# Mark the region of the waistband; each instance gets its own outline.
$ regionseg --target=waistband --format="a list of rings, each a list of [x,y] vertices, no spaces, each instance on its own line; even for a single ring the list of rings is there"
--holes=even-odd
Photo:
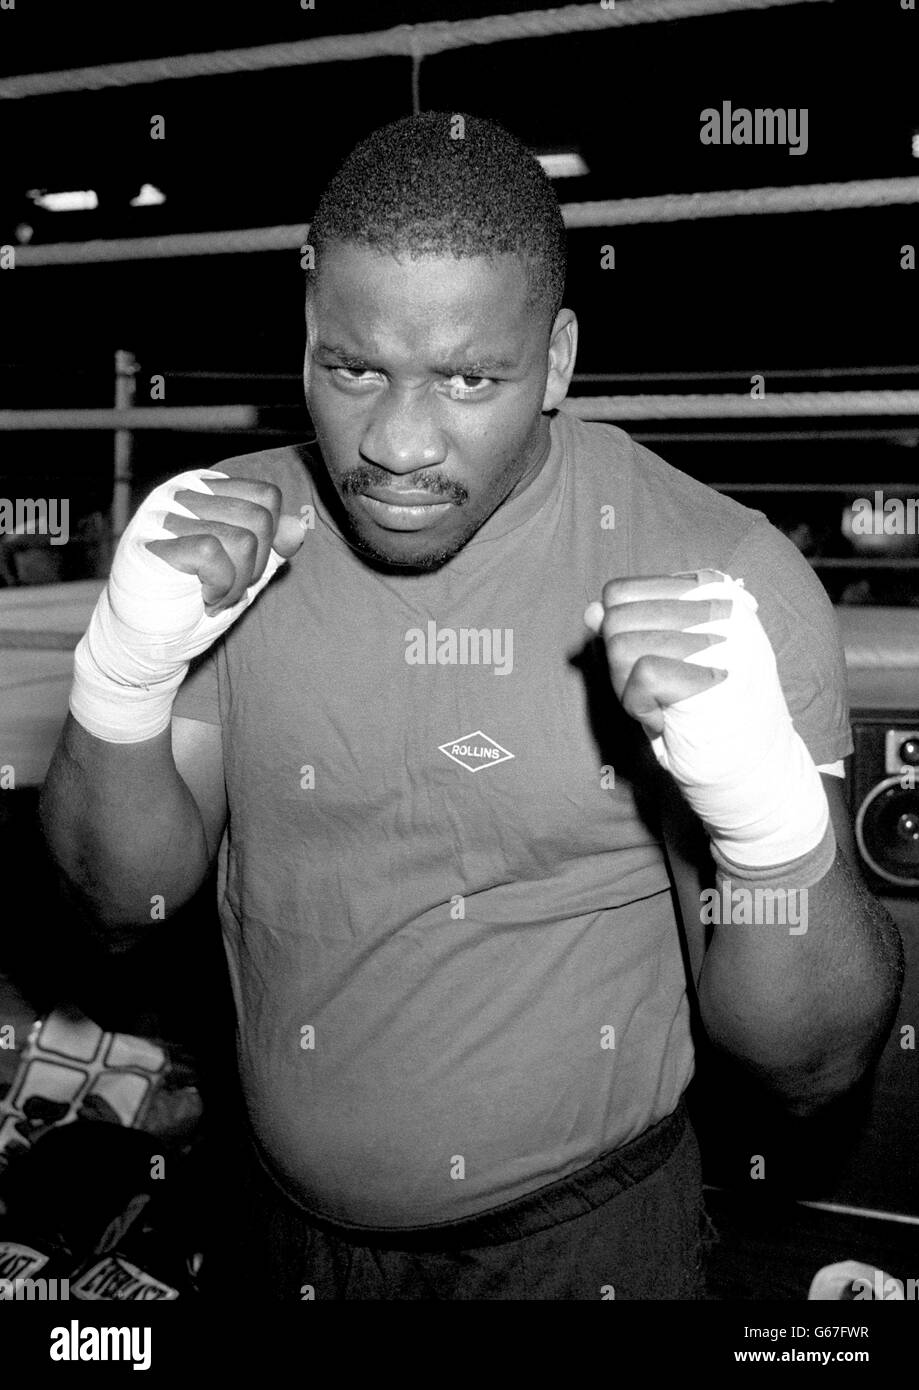
[[[603,1154],[583,1168],[519,1198],[513,1199],[469,1218],[415,1227],[365,1227],[330,1219],[311,1211],[282,1188],[253,1140],[254,1156],[291,1217],[351,1244],[409,1251],[441,1251],[495,1245],[528,1236],[593,1211],[652,1175],[670,1159],[690,1125],[683,1099],[672,1113],[627,1144]]]

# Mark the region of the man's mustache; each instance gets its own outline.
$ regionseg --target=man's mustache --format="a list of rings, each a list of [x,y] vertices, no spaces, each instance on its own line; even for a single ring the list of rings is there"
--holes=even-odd
[[[457,503],[464,503],[468,497],[468,490],[457,482],[441,477],[426,478],[422,475],[409,481],[403,478],[395,485],[392,475],[377,476],[368,469],[359,468],[342,475],[339,485],[343,494],[350,496],[359,494],[374,488],[381,489],[416,491],[442,496]]]

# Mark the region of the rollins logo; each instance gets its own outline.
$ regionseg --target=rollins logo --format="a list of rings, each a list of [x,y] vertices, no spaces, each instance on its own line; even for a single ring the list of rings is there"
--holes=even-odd
[[[438,628],[437,623],[431,619],[425,628],[409,628],[403,636],[406,644],[405,657],[407,664],[422,665],[473,665],[494,666],[494,675],[507,675],[513,671],[513,629]]]
[[[485,767],[492,767],[511,759],[515,756],[506,749],[480,730],[439,746],[439,749],[455,762],[472,772],[476,772]]]

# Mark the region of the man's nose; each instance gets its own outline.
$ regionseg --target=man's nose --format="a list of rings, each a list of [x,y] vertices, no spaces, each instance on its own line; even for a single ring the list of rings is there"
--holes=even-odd
[[[447,444],[431,413],[430,404],[417,394],[392,390],[376,406],[361,442],[361,453],[369,461],[394,473],[403,474],[444,463],[447,455]]]

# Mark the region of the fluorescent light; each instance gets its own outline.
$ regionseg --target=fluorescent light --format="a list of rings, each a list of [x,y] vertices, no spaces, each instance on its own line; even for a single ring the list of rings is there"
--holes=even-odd
[[[543,169],[549,178],[559,178],[583,176],[589,172],[588,167],[578,151],[564,151],[538,154],[537,158]]]
[[[76,190],[50,193],[42,190],[29,190],[27,196],[39,207],[51,212],[62,212],[92,210],[98,208],[98,198],[95,190]]]
[[[911,148],[913,157],[919,158],[919,132],[914,132],[912,136]]]
[[[153,185],[145,182],[136,197],[130,199],[130,207],[140,207],[161,205],[166,201],[165,194]]]

